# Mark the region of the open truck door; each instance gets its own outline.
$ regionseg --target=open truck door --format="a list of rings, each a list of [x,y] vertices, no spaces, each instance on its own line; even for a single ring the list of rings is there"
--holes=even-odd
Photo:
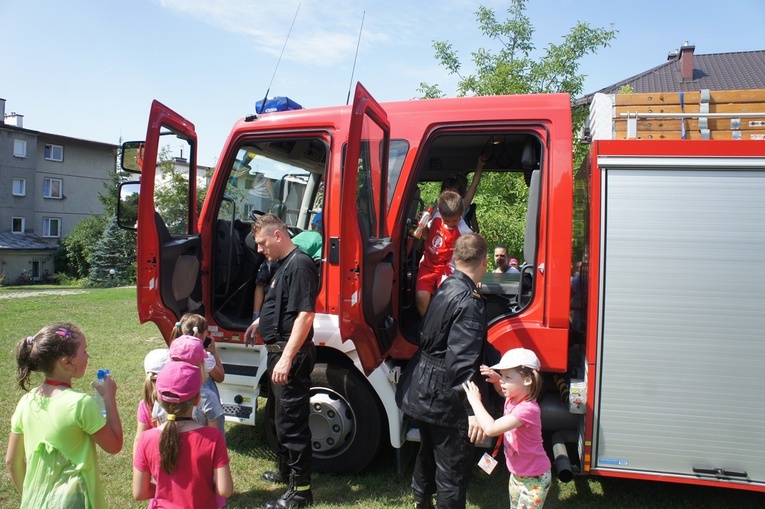
[[[397,323],[393,313],[394,278],[394,247],[386,227],[387,199],[387,180],[390,138],[390,129],[385,112],[360,83],[356,87],[343,169],[340,207],[341,237],[331,239],[331,249],[339,250],[339,260],[341,272],[339,311],[340,332],[344,340],[353,338],[364,371],[369,374],[381,363],[389,350],[397,334]]]
[[[132,226],[137,229],[137,305],[140,322],[154,321],[165,338],[169,337],[173,326],[184,313],[194,311],[203,314],[200,270],[201,244],[197,226],[197,136],[193,124],[156,100],[152,104],[145,142],[130,142],[123,145],[122,166],[127,172],[140,173],[140,189],[134,181],[123,184],[120,191],[120,207],[125,209],[126,198],[132,197],[133,203],[138,190],[137,221]],[[179,148],[181,157],[173,157]],[[185,160],[182,154],[189,154]]]

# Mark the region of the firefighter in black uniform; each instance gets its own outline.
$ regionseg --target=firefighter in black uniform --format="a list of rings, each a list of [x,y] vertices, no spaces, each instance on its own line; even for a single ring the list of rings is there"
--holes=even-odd
[[[479,370],[484,358],[486,330],[485,301],[477,290],[477,284],[487,269],[487,243],[480,234],[461,235],[455,243],[453,255],[456,271],[443,282],[436,292],[423,319],[419,347],[409,386],[402,395],[401,407],[404,413],[419,421],[421,443],[413,473],[412,485],[417,509],[432,509],[432,495],[437,494],[436,505],[438,509],[464,508],[466,504],[466,493],[471,470],[475,442],[484,439],[484,435],[473,415],[461,385],[469,379],[483,385]]]
[[[245,344],[255,344],[255,333],[259,331],[268,351],[268,371],[270,375],[275,409],[275,426],[279,447],[277,470],[264,472],[263,477],[267,481],[288,483],[288,489],[278,500],[267,502],[265,508],[270,509],[304,507],[314,503],[310,483],[311,471],[311,432],[309,426],[310,402],[310,376],[316,360],[316,351],[313,341],[313,322],[319,281],[317,268],[313,260],[294,245],[283,222],[274,214],[264,214],[252,226],[254,238],[259,250],[269,261],[278,263],[277,270],[268,286],[260,317],[253,322],[245,333]]]

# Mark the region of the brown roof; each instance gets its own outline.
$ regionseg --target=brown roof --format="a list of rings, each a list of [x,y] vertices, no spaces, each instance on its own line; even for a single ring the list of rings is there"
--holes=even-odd
[[[730,90],[761,89],[765,88],[765,50],[755,51],[709,54],[694,54],[695,46],[685,45],[676,53],[671,53],[666,62],[642,73],[625,79],[578,99],[577,103],[589,103],[594,93],[616,94],[624,86],[629,85],[634,93],[665,92],[685,92],[705,89],[712,90]],[[692,78],[682,79],[681,68],[684,48],[689,51],[693,66]]]

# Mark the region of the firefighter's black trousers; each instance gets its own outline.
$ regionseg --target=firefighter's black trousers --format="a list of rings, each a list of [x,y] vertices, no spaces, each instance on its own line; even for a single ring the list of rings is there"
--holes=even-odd
[[[437,494],[436,508],[441,509],[464,509],[466,505],[466,494],[472,468],[474,445],[470,442],[467,431],[420,422],[420,449],[415,462],[412,481],[415,503],[421,503],[430,498],[433,494]]]
[[[314,344],[310,341],[303,345],[293,359],[287,385],[271,384],[275,404],[274,423],[279,446],[279,464],[285,463],[289,466],[291,479],[299,486],[310,484],[311,460],[312,456],[311,433],[309,425],[311,373],[316,359],[316,350]],[[281,357],[280,353],[268,353],[268,374],[271,378],[273,368]]]

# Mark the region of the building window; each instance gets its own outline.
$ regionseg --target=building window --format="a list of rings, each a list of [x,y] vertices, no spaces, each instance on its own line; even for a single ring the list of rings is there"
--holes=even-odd
[[[62,162],[63,160],[64,147],[59,145],[47,144],[45,146],[45,159],[48,160]]]
[[[12,233],[25,233],[25,217],[12,217]]]
[[[42,233],[43,237],[56,237],[56,238],[61,236],[61,218],[43,217],[43,231]]]
[[[20,140],[16,139],[14,142],[14,147],[13,152],[14,156],[21,158],[26,158],[27,146],[26,140]]]
[[[15,196],[25,196],[25,179],[21,178],[14,178],[12,185],[12,194]]]
[[[44,178],[43,185],[43,190],[44,198],[48,198],[61,199],[63,196],[62,189],[63,185],[63,181],[60,179]]]

